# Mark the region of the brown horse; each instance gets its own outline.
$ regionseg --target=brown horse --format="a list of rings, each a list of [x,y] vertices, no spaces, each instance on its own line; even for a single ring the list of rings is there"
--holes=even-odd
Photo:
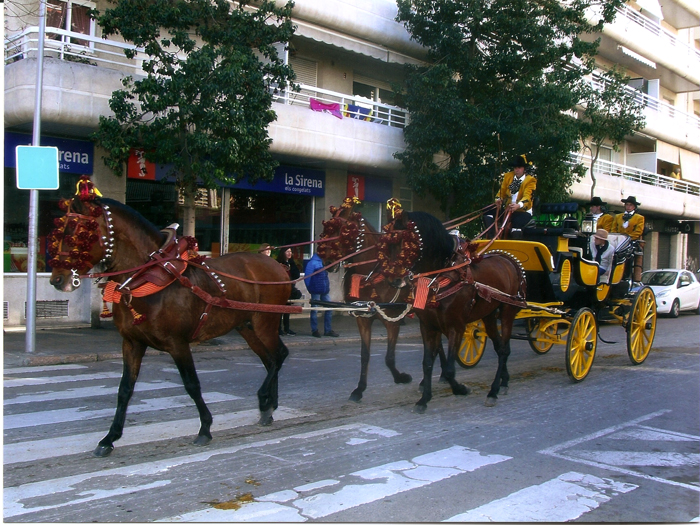
[[[376,271],[379,265],[375,246],[380,234],[353,208],[361,203],[358,199],[346,198],[340,207],[330,206],[332,218],[323,222],[324,229],[319,239],[330,239],[319,244],[318,252],[325,266],[331,265],[351,253],[360,252],[345,264],[345,273],[343,277],[343,290],[346,303],[373,301],[382,305],[383,316],[378,312],[370,315],[362,314],[355,316],[361,339],[361,372],[357,387],[351,394],[349,400],[360,403],[367,385],[372,329],[375,320],[381,320],[387,331],[387,347],[385,362],[397,384],[403,384],[412,382],[412,375],[397,370],[395,362],[395,352],[402,319],[407,311],[406,302],[409,292],[408,288],[397,289],[389,284],[382,274]],[[446,359],[441,345],[439,351],[441,363]],[[397,307],[389,306],[390,303],[397,303]],[[338,270],[340,265],[335,265],[334,271]]]
[[[104,290],[112,292],[114,322],[122,337],[123,373],[119,386],[116,412],[109,431],[96,447],[94,454],[100,457],[109,455],[122,435],[127,409],[147,346],[169,353],[177,366],[185,388],[198,408],[201,426],[194,445],[207,445],[211,440],[212,416],[203,399],[189,344],[223,335],[235,328],[259,357],[268,372],[258,393],[261,425],[268,425],[273,421],[272,414],[278,405],[278,373],[289,351],[277,335],[281,312],[285,307],[267,305],[286,305],[291,289],[287,275],[281,265],[265,255],[246,253],[237,253],[211,259],[193,259],[187,262],[188,252],[179,249],[182,255],[174,260],[162,247],[175,234],[166,235],[132,209],[111,199],[88,196],[82,191],[81,196],[61,203],[67,214],[57,221],[57,227],[50,239],[51,265],[53,269],[50,281],[57,290],[71,292],[80,284],[79,275],[99,263],[106,273],[114,274]],[[227,277],[224,273],[251,281],[288,282],[277,286],[253,284]],[[194,239],[185,237],[176,240],[175,246],[192,246]],[[231,304],[250,309],[233,309],[222,307]],[[159,257],[165,262],[152,264]],[[148,268],[136,270],[150,263]],[[148,293],[164,285],[161,290]]]
[[[418,212],[407,214],[401,210],[380,240],[378,248],[382,273],[397,286],[411,287],[416,311],[419,318],[424,346],[423,371],[423,395],[416,405],[415,412],[423,413],[432,397],[431,380],[434,360],[440,346],[442,333],[448,338],[447,362],[443,374],[456,395],[468,395],[469,389],[455,380],[455,357],[468,323],[483,319],[487,333],[498,356],[498,368],[486,400],[487,407],[495,405],[500,388],[507,394],[508,382],[507,359],[510,353],[510,340],[514,318],[524,304],[525,282],[524,272],[518,261],[504,253],[491,253],[467,263],[465,258],[455,257],[455,242],[438,219],[426,213]],[[428,274],[411,286],[408,281],[421,274]]]

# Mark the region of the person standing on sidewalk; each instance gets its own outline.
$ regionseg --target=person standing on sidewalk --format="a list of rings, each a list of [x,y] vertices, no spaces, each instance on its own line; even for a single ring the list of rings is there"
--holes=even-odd
[[[305,275],[309,276],[304,279],[307,288],[313,300],[330,301],[330,284],[327,271],[324,270],[315,275],[310,275],[323,268],[323,263],[318,254],[314,254],[307,264],[305,270]],[[328,310],[324,314],[324,335],[331,337],[338,337],[339,334],[333,331],[331,326],[332,316],[332,311]],[[318,328],[317,314],[316,310],[310,310],[310,325],[313,337],[321,337]]]
[[[277,261],[284,267],[291,281],[296,281],[300,276],[300,272],[296,264],[293,259],[293,253],[291,248],[287,248],[286,250],[280,252],[277,257]],[[284,313],[281,318],[279,330],[279,335],[285,335],[294,336],[297,334],[289,328],[290,313]],[[290,296],[290,299],[300,299],[302,295],[300,290],[296,288],[296,284],[293,284]]]

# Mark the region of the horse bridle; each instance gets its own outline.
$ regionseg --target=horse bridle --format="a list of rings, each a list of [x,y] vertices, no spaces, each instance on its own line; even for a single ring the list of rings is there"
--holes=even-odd
[[[113,253],[114,247],[114,228],[112,221],[111,212],[107,204],[97,205],[85,203],[92,215],[87,215],[71,211],[73,200],[67,202],[63,201],[67,211],[65,215],[57,220],[57,226],[48,238],[49,246],[48,250],[51,257],[49,264],[54,268],[65,268],[71,271],[71,282],[74,288],[79,287],[81,283],[79,270],[85,269],[89,270],[95,266],[89,260],[89,254],[95,243],[99,243],[102,250],[102,258],[95,264],[102,264],[107,265]],[[98,219],[103,218],[106,230],[103,236]],[[70,235],[66,234],[66,229],[71,226],[73,230]],[[72,249],[66,249],[72,245]],[[59,229],[61,223],[63,228]]]

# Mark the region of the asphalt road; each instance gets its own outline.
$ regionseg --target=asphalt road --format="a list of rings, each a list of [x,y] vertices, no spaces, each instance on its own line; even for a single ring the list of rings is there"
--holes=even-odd
[[[282,521],[363,522],[511,521],[686,522],[700,517],[700,329],[697,315],[683,315],[678,319],[659,319],[654,347],[645,363],[632,367],[626,353],[624,330],[618,326],[603,326],[601,336],[614,344],[601,343],[590,376],[576,385],[567,378],[562,346],[538,357],[521,341],[512,342],[510,392],[492,409],[483,404],[496,367],[490,343],[480,364],[471,370],[458,369],[458,379],[473,390],[467,397],[453,396],[446,385],[436,383],[439,367],[435,369],[434,396],[425,415],[415,414],[423,344],[416,338],[400,341],[397,367],[413,376],[412,384],[395,385],[383,363],[383,347],[374,346],[368,388],[360,405],[347,400],[359,377],[359,349],[355,345],[295,347],[280,377],[280,404],[272,427],[257,427],[256,392],[265,374],[253,352],[221,352],[195,355],[205,397],[214,415],[214,442],[202,449],[191,445],[198,428],[197,415],[168,356],[147,357],[130,408],[124,435],[109,458],[93,458],[90,453],[110,425],[122,365],[119,361],[8,369],[4,372],[4,519],[8,522]]]

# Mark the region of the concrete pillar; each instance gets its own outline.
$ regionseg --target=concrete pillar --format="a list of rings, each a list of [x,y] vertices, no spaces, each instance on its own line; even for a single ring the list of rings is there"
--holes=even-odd
[[[653,269],[657,268],[658,260],[659,238],[659,233],[653,231],[648,233],[643,237],[646,242],[644,249],[644,253],[643,270]]]
[[[670,243],[670,251],[669,266],[672,268],[685,268],[685,264],[687,249],[687,234],[679,234],[671,236]]]

